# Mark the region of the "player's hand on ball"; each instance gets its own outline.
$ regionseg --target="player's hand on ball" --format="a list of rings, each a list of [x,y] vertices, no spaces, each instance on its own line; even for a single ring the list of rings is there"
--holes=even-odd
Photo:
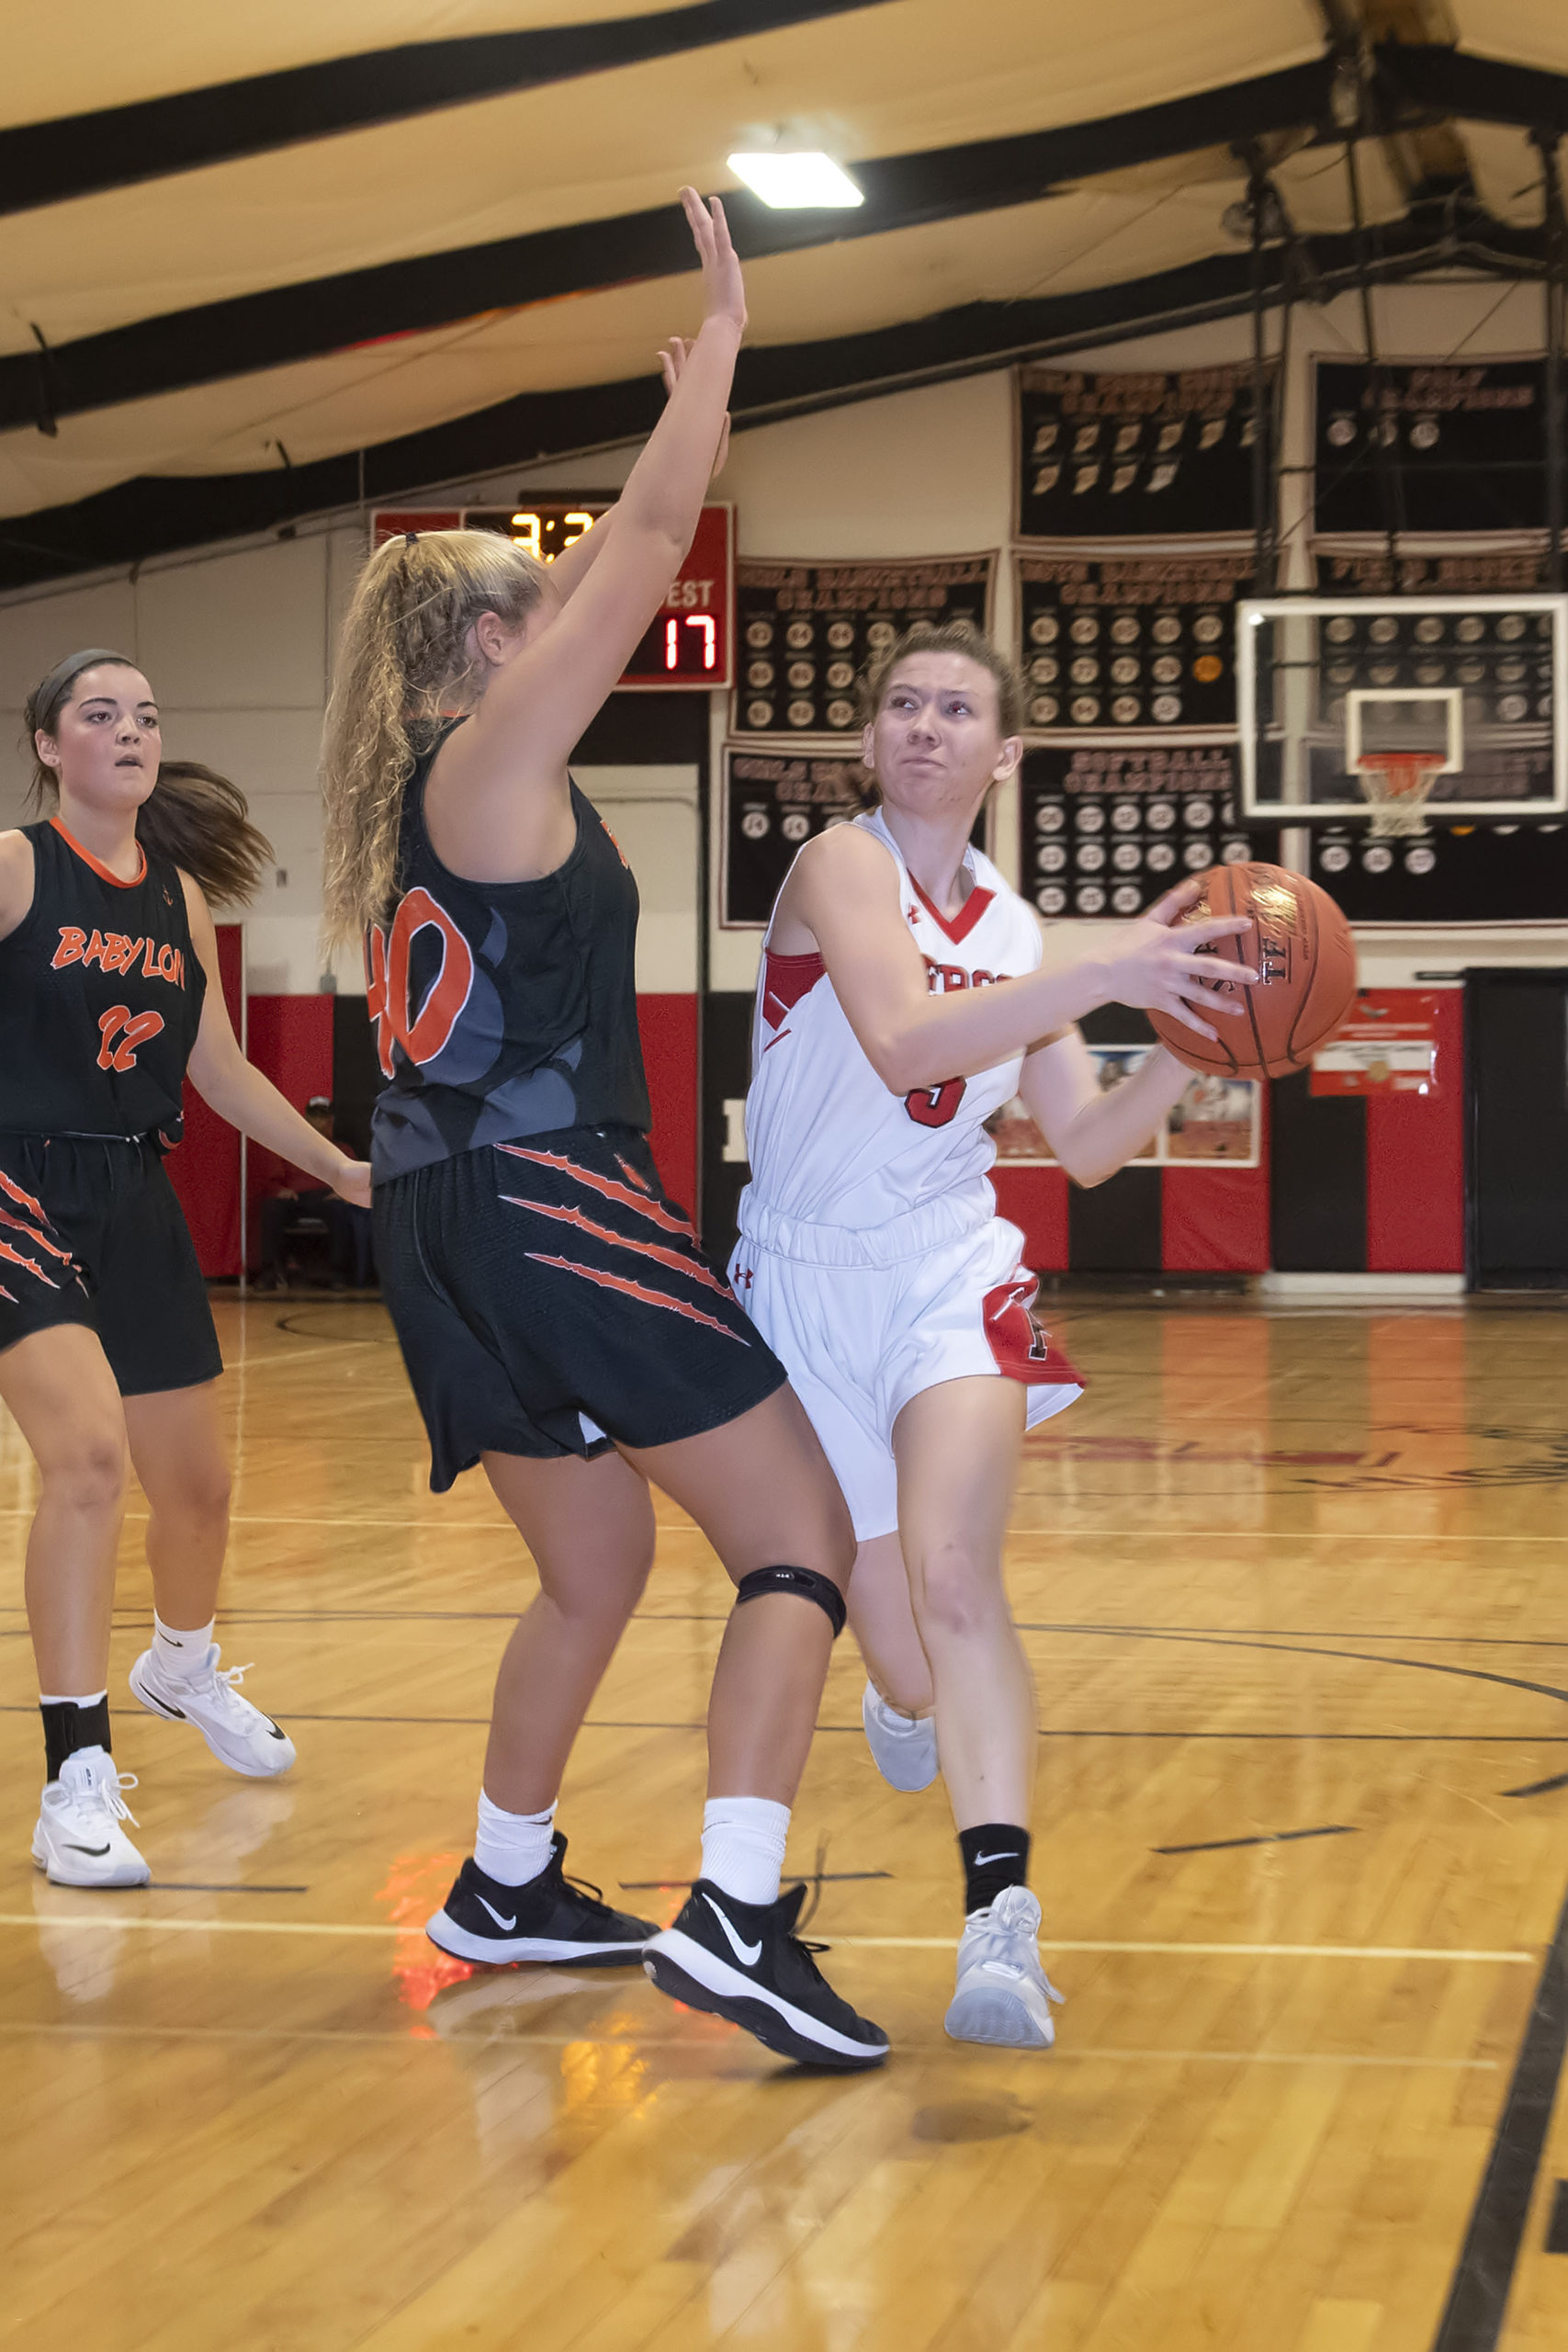
[[[1165,1013],[1212,1040],[1218,1035],[1196,1009],[1234,1016],[1246,1009],[1239,1000],[1220,995],[1221,983],[1254,984],[1258,972],[1238,962],[1206,958],[1204,952],[1219,941],[1247,933],[1251,927],[1249,917],[1229,916],[1191,922],[1179,920],[1201,894],[1200,882],[1189,879],[1164,895],[1145,914],[1126,925],[1121,950],[1110,961],[1110,988],[1114,1001]]]

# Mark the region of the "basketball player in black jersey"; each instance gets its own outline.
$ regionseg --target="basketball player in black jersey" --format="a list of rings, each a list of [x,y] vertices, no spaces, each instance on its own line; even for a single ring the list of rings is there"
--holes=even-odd
[[[241,1055],[227,1019],[206,891],[231,902],[247,897],[269,853],[234,786],[201,767],[161,765],[158,711],[146,678],[121,655],[93,648],[60,662],[28,699],[28,720],[39,805],[57,804],[51,819],[0,834],[0,1392],[37,1459],[42,1489],[28,1543],[26,1589],[45,1733],[47,1776],[31,1851],[55,1883],[96,1887],[144,1883],[150,1871],[120,1825],[130,1819],[111,1755],[107,1682],[114,1575],[128,1450],[150,1505],[147,1550],[156,1600],[153,1643],[130,1669],[132,1693],[155,1716],[197,1727],[222,1761],[246,1777],[274,1776],[294,1761],[293,1746],[236,1688],[244,1668],[221,1669],[212,1625],[227,1531],[229,1479],[214,1387],[222,1364],[201,1274],[162,1155],[178,1140],[186,1074],[220,1114],[352,1198],[367,1199],[369,1172],[328,1144]]]
[[[820,2064],[863,2067],[886,2056],[886,2038],[830,1991],[795,1930],[804,1889],[778,1892],[790,1806],[804,1768],[854,1546],[846,1511],[819,1445],[777,1362],[702,1256],[687,1217],[666,1199],[645,1137],[650,1114],[638,1042],[634,969],[637,891],[618,848],[567,773],[567,758],[664,601],[693,535],[721,435],[745,313],[741,280],[720,206],[682,197],[702,261],[705,315],[697,339],[666,359],[671,399],[614,512],[547,570],[496,535],[441,532],[387,543],[366,570],[344,628],[326,736],[328,918],[344,936],[368,930],[369,1001],[389,1083],[377,1103],[372,1146],[378,1265],[430,1440],[436,1491],[479,1462],[537,1563],[541,1591],[510,1641],[497,1687],[475,1849],[428,1931],[444,1950],[479,1961],[645,1962],[662,1990],[744,2025],[772,2049]],[[573,1738],[646,1579],[655,1546],[650,1478],[698,1521],[739,1588],[713,1683],[702,1874],[672,1930],[615,1912],[566,1878],[554,1806]]]

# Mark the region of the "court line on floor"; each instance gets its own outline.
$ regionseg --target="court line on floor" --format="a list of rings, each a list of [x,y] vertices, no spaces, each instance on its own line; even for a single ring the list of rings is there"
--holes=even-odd
[[[1531,1748],[1546,1745],[1568,1745],[1568,1733],[1552,1735],[1516,1730],[1480,1733],[1329,1731],[1315,1726],[1300,1732],[1235,1728],[1164,1728],[1041,1727],[1037,1736],[1042,1740],[1285,1742],[1290,1743],[1517,1746]],[[292,1724],[445,1728],[488,1728],[490,1716],[360,1714],[303,1711],[280,1706],[280,1716]],[[581,1727],[581,1732],[670,1732],[699,1736],[709,1728],[703,1718],[684,1722],[589,1719]],[[818,1722],[815,1735],[864,1736],[860,1721]],[[36,1702],[0,1702],[0,1715],[34,1716]],[[1555,1781],[1503,1794],[1526,1794],[1557,1785]]]
[[[503,2051],[523,2046],[643,2050],[708,2049],[724,2057],[741,2045],[675,2035],[511,2032],[487,2034],[434,2030],[428,2037],[407,2030],[379,2032],[354,2029],[185,2027],[85,2020],[62,2022],[0,2021],[0,2034],[69,2039],[355,2043],[440,2048],[454,2045]],[[1497,2060],[1304,2052],[1258,2052],[1076,2047],[1056,2043],[1051,2063],[1081,2062],[1306,2065],[1430,2071],[1500,2071]],[[942,2044],[903,2041],[896,2045],[899,2055],[950,2053]]]
[[[1223,1529],[1205,1524],[1183,1528],[1168,1524],[1156,1528],[1019,1528],[1010,1531],[1010,1541],[1041,1540],[1056,1546],[1065,1542],[1098,1542],[1103,1539],[1156,1541],[1164,1544],[1185,1538],[1209,1545],[1218,1543],[1278,1544],[1328,1542],[1343,1546],[1357,1544],[1562,1544],[1561,1533],[1438,1532],[1408,1534],[1316,1529],[1293,1531],[1269,1527]],[[423,1533],[486,1532],[513,1533],[507,1521],[412,1520],[408,1517],[257,1515],[232,1514],[230,1525],[365,1528],[393,1528]],[[0,1508],[0,1519],[32,1519],[37,1506]],[[148,1514],[127,1514],[127,1520],[144,1521]],[[675,1531],[682,1523],[670,1521],[665,1532]]]
[[[1520,1746],[1568,1745],[1568,1733],[1552,1735],[1517,1730],[1478,1733],[1330,1731],[1315,1726],[1306,1730],[1182,1727],[1173,1728],[1041,1727],[1037,1735],[1041,1740],[1292,1742],[1295,1743]],[[446,1728],[487,1728],[490,1716],[362,1714],[303,1711],[281,1706],[279,1714],[292,1724]],[[675,1732],[696,1736],[709,1728],[703,1718],[682,1722],[590,1718],[580,1727],[583,1732]],[[860,1721],[818,1722],[816,1735],[864,1736]],[[0,1715],[34,1716],[36,1702],[0,1702]],[[1502,1794],[1526,1794],[1556,1785],[1555,1781]]]
[[[1089,1954],[1325,1959],[1537,1966],[1538,1951],[1269,1943],[1093,1940],[1051,1940],[1048,1951]],[[400,1926],[389,1923],[166,1917],[99,1911],[92,1913],[0,1913],[0,1928],[25,1928],[43,1926],[102,1932],[106,1928],[147,1932],[301,1935],[384,1939],[423,1936],[423,1925]],[[953,1937],[824,1935],[832,1949],[936,1951],[952,1953]]]
[[[1568,2044],[1568,1899],[1566,1895],[1544,1961],[1510,2085],[1495,2130],[1432,2352],[1493,2352],[1501,2335]]]

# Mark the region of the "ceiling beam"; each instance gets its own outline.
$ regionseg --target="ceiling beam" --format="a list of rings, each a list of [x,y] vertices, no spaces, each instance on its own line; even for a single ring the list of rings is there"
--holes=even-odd
[[[641,213],[576,224],[292,284],[150,319],[49,348],[46,364],[36,351],[0,356],[0,431],[49,422],[311,358],[395,334],[427,332],[491,311],[555,300],[686,272],[693,266],[689,232],[674,203]],[[1326,97],[1328,64],[1319,62],[1113,118],[853,164],[866,201],[854,212],[773,212],[744,190],[725,196],[738,250],[748,261],[1037,200],[1057,187],[1106,171],[1250,139],[1318,117]]]
[[[282,470],[205,477],[140,478],[74,503],[0,521],[0,590],[14,589],[298,524],[358,503],[405,501],[429,484],[451,483],[554,458],[584,458],[582,488],[592,486],[592,452],[641,436],[656,421],[662,397],[653,379],[521,395],[468,416],[356,452]],[[1018,358],[1082,351],[1136,334],[1238,315],[1251,306],[1250,256],[1227,253],[1173,271],[1046,300],[975,304],[862,335],[741,352],[734,407],[739,429],[1004,366]],[[1415,223],[1393,223],[1374,275],[1382,282],[1419,276],[1447,257]],[[1326,298],[1350,288],[1357,275],[1353,240],[1344,236],[1314,238],[1314,287]],[[1472,266],[1534,269],[1540,266],[1540,234],[1487,225],[1490,254],[1472,252]],[[1267,302],[1281,300],[1278,259],[1271,254]]]
[[[423,43],[339,58],[113,108],[0,130],[0,215],[17,213],[530,88],[542,87],[888,4],[888,0],[696,0],[694,4],[639,16]]]

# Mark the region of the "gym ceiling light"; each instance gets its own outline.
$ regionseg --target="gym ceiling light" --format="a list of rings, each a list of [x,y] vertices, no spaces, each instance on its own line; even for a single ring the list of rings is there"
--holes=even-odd
[[[845,171],[823,152],[786,153],[736,153],[726,157],[728,167],[771,209],[850,209],[863,204],[863,193]]]

